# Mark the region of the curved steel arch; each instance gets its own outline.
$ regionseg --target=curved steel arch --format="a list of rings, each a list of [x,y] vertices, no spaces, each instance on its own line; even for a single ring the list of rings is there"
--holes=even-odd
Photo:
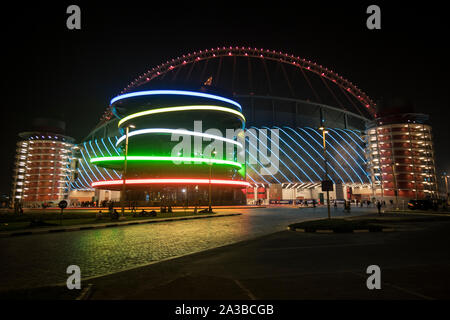
[[[345,79],[337,73],[322,66],[308,60],[274,50],[262,49],[247,47],[220,47],[197,51],[183,55],[161,64],[149,70],[134,80],[126,87],[122,90],[120,94],[127,93],[176,68],[200,61],[218,58],[222,57],[235,56],[266,59],[291,65],[318,75],[324,79],[330,80],[343,90],[352,96],[361,103],[372,116],[376,115],[375,103],[370,99],[368,95],[358,88],[351,82]]]
[[[234,97],[241,98],[247,98],[260,99],[275,100],[293,102],[297,102],[314,106],[333,111],[336,111],[349,116],[360,119],[364,121],[369,121],[371,120],[367,118],[350,111],[331,106],[326,104],[309,101],[301,99],[285,97],[275,96],[248,95],[238,94]]]

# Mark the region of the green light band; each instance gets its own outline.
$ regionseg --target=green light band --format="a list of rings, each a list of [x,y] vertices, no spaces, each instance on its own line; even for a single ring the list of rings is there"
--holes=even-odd
[[[199,162],[211,164],[215,164],[230,165],[236,167],[240,169],[242,168],[242,164],[233,161],[217,159],[198,158],[188,157],[172,157],[166,156],[168,157],[158,156],[127,156],[127,161],[171,161],[173,162],[177,161],[184,162]],[[122,156],[117,156],[115,157],[105,157],[91,158],[90,162],[95,164],[96,163],[111,161],[116,162],[124,161],[126,157]]]
[[[132,119],[139,117],[153,114],[170,112],[185,111],[204,110],[209,111],[213,110],[214,111],[220,111],[230,113],[237,115],[244,123],[246,120],[244,115],[240,112],[230,108],[218,106],[206,105],[192,105],[190,106],[182,106],[168,107],[148,110],[132,114],[125,117],[119,121],[118,126],[119,127],[124,123]]]

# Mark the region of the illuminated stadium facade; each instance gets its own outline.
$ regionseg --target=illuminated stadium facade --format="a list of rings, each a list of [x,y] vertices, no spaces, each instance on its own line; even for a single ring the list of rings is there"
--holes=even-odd
[[[129,84],[117,97],[113,98],[98,124],[79,145],[78,177],[71,184],[75,199],[119,200],[124,160],[124,128],[131,123],[136,129],[130,128],[127,179],[127,189],[133,196],[127,197],[148,203],[160,201],[168,191],[175,201],[184,197],[184,192],[204,203],[210,181],[217,186],[213,192],[214,204],[255,203],[260,199],[264,203],[305,199],[323,199],[320,183],[325,177],[325,170],[321,127],[326,128],[326,156],[328,164],[328,179],[334,183],[334,191],[330,194],[333,199],[370,199],[391,194],[377,192],[381,179],[370,166],[365,133],[367,125],[377,117],[375,103],[355,85],[329,69],[310,61],[275,51],[243,47],[221,47],[191,53],[166,62],[144,73]],[[173,151],[179,140],[173,141],[174,134],[200,138],[203,151],[215,138],[208,136],[208,130],[213,128],[222,130],[223,154],[213,154],[196,150],[193,143],[189,154],[184,150],[177,156]],[[234,136],[225,138],[226,129],[236,130],[245,126],[245,134],[240,137]],[[183,165],[173,165],[173,158],[178,156]],[[242,144],[241,157],[239,162],[240,143]],[[201,120],[201,129],[195,128]],[[231,155],[226,152],[233,146]],[[211,177],[208,170],[212,168],[213,172]]]
[[[119,132],[122,136],[116,140],[116,147],[123,149],[128,142],[127,152],[119,156],[103,156],[90,159],[91,164],[100,167],[122,171],[126,160],[127,165],[125,187],[137,191],[133,200],[145,201],[154,195],[163,193],[164,198],[169,197],[170,202],[177,201],[176,194],[180,191],[186,193],[186,197],[197,200],[202,203],[211,185],[215,200],[226,199],[241,202],[245,199],[243,192],[239,190],[249,186],[245,179],[245,158],[238,160],[238,153],[244,154],[244,145],[238,141],[234,133],[242,132],[245,126],[245,118],[241,112],[241,106],[233,100],[210,94],[176,90],[153,90],[122,95],[112,100],[114,111],[120,120],[117,124]],[[92,182],[91,187],[105,189],[123,188],[123,179],[108,180]],[[221,135],[228,129],[234,134],[229,139]],[[207,126],[206,131],[202,133],[201,126]],[[128,133],[124,132],[131,127],[135,129]]]

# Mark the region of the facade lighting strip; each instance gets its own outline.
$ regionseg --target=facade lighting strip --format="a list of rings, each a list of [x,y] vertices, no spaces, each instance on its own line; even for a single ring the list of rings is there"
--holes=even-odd
[[[298,165],[283,149],[284,148],[279,148],[279,150],[296,166],[312,183],[313,181],[309,175],[299,166]],[[261,130],[255,127],[251,127],[259,131],[261,135],[261,132],[270,142],[272,147],[276,143],[266,134]],[[271,130],[271,134],[276,135],[279,139],[280,140],[288,146],[289,146],[286,142],[268,127],[263,126],[262,128]],[[290,170],[288,166],[287,167],[298,180],[300,183],[304,183],[303,182],[294,172]],[[260,143],[265,144],[260,141]]]
[[[212,99],[225,102],[231,104],[236,105],[234,106],[238,107],[241,111],[242,109],[241,105],[235,101],[220,96],[209,94],[197,92],[188,91],[174,90],[151,90],[145,91],[134,92],[117,96],[110,101],[110,105],[111,105],[120,100],[134,97],[154,95],[177,95],[190,96],[206,98]]]
[[[271,133],[274,134],[279,137],[280,140],[291,150],[303,161],[316,176],[320,181],[321,179],[321,178],[313,168],[308,164],[303,157],[299,154],[284,140],[278,135],[274,132]],[[280,130],[287,136],[292,139],[285,131],[278,127],[273,127]],[[333,179],[333,183],[335,183]],[[295,140],[294,141],[295,143]]]
[[[127,134],[129,138],[133,136],[144,134],[153,133],[165,133],[183,135],[199,136],[199,137],[218,140],[225,141],[223,142],[234,144],[243,149],[243,145],[241,143],[234,140],[215,135],[204,133],[179,129],[173,129],[153,128],[148,129],[135,130]],[[116,145],[117,146],[126,139],[126,135],[123,135],[117,140]]]
[[[325,171],[323,167],[312,157],[310,153],[309,153],[294,139],[284,130],[282,128],[274,126],[274,128],[278,129],[282,132],[289,138],[313,161],[314,161],[317,166],[325,173]],[[319,180],[323,180],[322,179],[318,173],[308,164],[308,162],[303,159],[298,153],[293,150],[303,161],[311,170],[311,171],[315,173]],[[330,177],[330,178],[333,182],[335,185],[335,181]]]
[[[249,146],[249,148],[254,148],[255,151],[256,149],[258,153],[256,157],[252,155],[252,153],[247,150],[246,149],[246,154],[247,154],[256,161],[257,164],[262,168],[266,167],[265,166],[261,161],[257,159],[258,157],[262,160],[261,156],[266,159],[267,163],[270,163],[270,159],[259,150],[256,145],[254,145],[251,141],[251,139],[248,140]],[[282,183],[274,176],[276,175],[271,174],[268,172],[272,177],[272,178],[280,184]],[[290,181],[289,180],[283,172],[279,169],[280,174],[288,181]],[[260,177],[264,177],[257,172],[259,171],[254,170]],[[267,180],[263,178],[264,181],[268,181]],[[257,140],[255,144],[258,144]],[[268,182],[267,182],[267,183],[271,184]]]
[[[208,185],[210,183],[214,185],[224,185],[244,187],[249,187],[250,183],[243,181],[228,180],[208,179],[187,179],[170,178],[166,179],[126,179],[125,184],[128,185],[137,185],[144,184],[142,185],[151,184],[204,184]],[[123,180],[121,178],[120,180],[102,181],[93,182],[91,187],[112,186],[119,186],[123,184]]]
[[[336,163],[346,175],[353,184],[355,183],[355,182],[348,172],[344,169],[338,160],[327,150],[326,149],[326,154],[332,159],[333,159]],[[322,150],[323,146],[321,142],[318,141],[322,139],[322,137],[318,132],[311,128],[313,132],[315,132],[320,138],[321,139],[317,140],[303,128],[297,128],[299,129],[312,139],[315,142],[319,145]],[[327,164],[330,165],[331,161],[327,161]],[[341,181],[344,182],[344,180]],[[323,155],[322,158],[323,160]],[[329,173],[328,176],[329,178]]]
[[[337,132],[329,128],[328,127],[329,133],[328,131],[328,136],[337,144],[339,145],[340,149],[344,150],[344,151],[353,161],[361,170],[363,174],[367,177],[368,181],[370,181],[370,175],[358,162],[350,153],[347,149],[346,147],[345,147],[336,139],[333,136],[331,132],[332,131],[342,138],[343,141],[348,142],[340,136]],[[364,181],[363,183],[361,179],[361,182],[363,185]],[[351,147],[351,146],[349,143],[348,145]],[[365,163],[365,160],[363,160],[364,162],[362,163]],[[350,167],[353,168],[353,167],[354,166]],[[355,171],[354,171],[355,173],[357,172]]]
[[[127,156],[127,161],[162,161],[185,162],[197,162],[217,164],[229,165],[237,167],[240,169],[242,168],[242,164],[233,161],[217,159],[200,158],[188,157],[152,156]],[[111,161],[120,161],[120,162],[125,160],[125,156],[118,156],[116,157],[109,157],[91,158],[90,162],[95,164],[96,163]]]
[[[326,142],[326,146],[328,147],[328,146],[332,148],[337,156],[339,156],[348,166],[355,174],[362,184],[364,184],[364,183],[361,177],[356,171],[353,167],[347,160],[346,158],[342,156],[342,155],[333,145],[330,141],[329,139],[327,144]],[[306,127],[305,128],[310,130],[315,133],[320,137],[322,137],[314,128]],[[329,136],[335,141],[336,141],[330,134]],[[354,183],[355,183],[353,180],[351,181]],[[329,155],[328,151],[327,152]],[[340,164],[339,165],[342,167]]]
[[[212,111],[218,111],[225,112],[233,114],[237,116],[244,122],[246,121],[244,115],[240,112],[236,110],[226,107],[210,105],[191,105],[187,106],[180,106],[168,107],[153,109],[148,110],[132,114],[125,117],[118,122],[118,128],[124,123],[130,120],[135,118],[154,114],[171,112],[188,111],[197,111],[201,110]]]
[[[298,132],[292,128],[290,127],[285,126],[284,128],[288,129],[291,131],[305,143],[316,153],[319,158],[323,160],[324,158],[322,154],[315,148]],[[341,178],[341,183],[344,183],[345,180],[342,178],[333,166],[332,163],[328,162],[329,168],[331,168],[336,175],[340,180]],[[319,166],[325,174],[325,171],[314,159],[305,149],[301,147],[301,145],[297,143],[298,146],[302,148],[311,158],[312,159],[319,165]],[[333,181],[334,181],[331,176],[332,175],[328,174],[328,178]],[[310,136],[313,141],[317,142]],[[291,138],[295,143],[295,140]],[[321,146],[320,143],[319,146]]]
[[[250,133],[258,142],[258,146],[261,146],[261,144],[268,150],[270,150],[270,148],[265,144],[253,133],[249,130],[248,129],[248,133]],[[299,179],[292,171],[279,157],[274,154],[274,155],[284,166],[285,167],[298,179]],[[287,181],[291,183],[292,182],[282,171],[279,166],[278,171],[286,180]],[[266,160],[268,164],[269,163],[271,162],[269,158],[262,152],[257,148],[258,151],[261,158],[261,154]],[[248,140],[250,145],[252,145],[250,141],[251,140]],[[264,167],[263,164],[262,167]],[[271,176],[274,177],[274,175]]]

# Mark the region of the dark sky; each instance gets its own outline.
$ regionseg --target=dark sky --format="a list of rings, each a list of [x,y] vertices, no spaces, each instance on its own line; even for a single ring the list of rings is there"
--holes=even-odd
[[[116,95],[134,78],[155,65],[188,52],[219,46],[250,46],[278,50],[308,59],[328,67],[354,83],[376,101],[399,97],[412,100],[417,112],[430,113],[434,130],[437,160],[440,169],[450,172],[449,85],[449,29],[445,9],[437,2],[396,2],[396,7],[379,2],[360,2],[356,4],[335,4],[317,1],[312,5],[302,1],[289,2],[283,1],[272,1],[270,6],[264,2],[218,1],[201,2],[191,1],[182,6],[170,1],[167,6],[154,6],[155,1],[136,2],[132,1],[110,2],[62,1],[58,4],[35,2],[30,4],[18,3],[1,12],[2,56],[3,114],[1,142],[4,154],[1,158],[1,193],[9,193],[17,133],[29,129],[31,119],[39,116],[54,117],[67,121],[67,134],[81,140],[97,123],[109,100]],[[80,31],[66,30],[66,7],[71,4],[79,4],[82,12],[82,27]],[[382,15],[382,29],[373,31],[366,28],[366,7],[371,4],[380,4]]]

